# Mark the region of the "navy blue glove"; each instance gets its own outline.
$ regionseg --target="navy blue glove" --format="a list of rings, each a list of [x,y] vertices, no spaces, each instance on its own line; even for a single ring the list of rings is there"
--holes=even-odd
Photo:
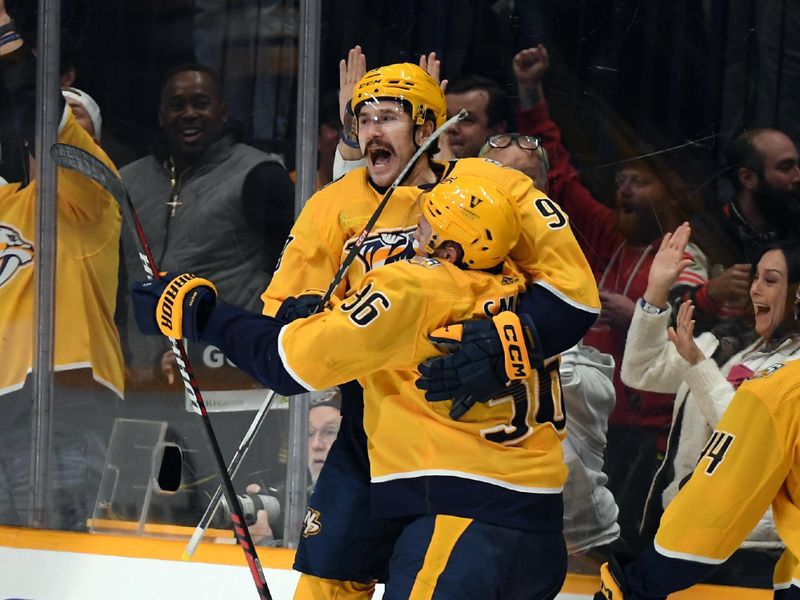
[[[322,298],[322,296],[314,294],[304,294],[299,296],[286,298],[280,306],[275,316],[276,319],[288,324],[297,319],[304,318],[315,314]]]
[[[203,330],[216,304],[216,289],[210,281],[188,273],[174,275],[166,273],[160,279],[143,282],[136,282],[131,285],[131,295],[136,323],[141,331],[148,336],[162,334],[172,338],[186,338],[192,341],[200,341]]]
[[[532,368],[540,368],[542,360],[537,351],[535,327],[528,315],[519,316],[506,310],[492,319],[478,319],[439,329],[429,334],[429,339],[441,348],[452,353],[427,360],[419,365],[421,376],[416,382],[417,387],[426,391],[425,397],[429,401],[453,400],[450,417],[459,420],[476,402],[485,402],[505,392],[511,382],[529,378]]]

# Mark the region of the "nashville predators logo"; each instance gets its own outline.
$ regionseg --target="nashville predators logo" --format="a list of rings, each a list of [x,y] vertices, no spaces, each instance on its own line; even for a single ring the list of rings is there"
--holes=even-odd
[[[29,242],[25,240],[15,228],[7,224],[0,224],[0,288],[14,277],[19,270],[32,264],[33,258],[33,245]]]
[[[320,512],[309,507],[308,508],[303,522],[302,533],[302,537],[310,537],[320,534],[322,527]]]
[[[416,227],[412,227],[404,229],[376,232],[368,236],[359,250],[358,257],[367,271],[395,262],[411,258],[416,255],[413,244],[413,233]],[[350,241],[345,247],[345,253],[350,250],[354,242]]]

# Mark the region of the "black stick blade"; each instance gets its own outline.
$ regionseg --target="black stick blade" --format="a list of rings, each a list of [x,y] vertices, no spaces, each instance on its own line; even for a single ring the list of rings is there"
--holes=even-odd
[[[59,166],[81,174],[96,182],[111,194],[121,205],[125,203],[128,195],[118,175],[96,157],[82,148],[68,144],[56,143],[50,148],[50,153],[55,163]]]

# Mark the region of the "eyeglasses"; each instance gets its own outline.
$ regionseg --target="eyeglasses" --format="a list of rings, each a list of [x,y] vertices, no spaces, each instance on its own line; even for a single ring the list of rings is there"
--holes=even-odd
[[[493,148],[507,148],[513,141],[519,147],[526,150],[535,151],[541,146],[541,140],[537,137],[514,133],[504,133],[490,136],[486,142],[486,146]]]
[[[483,145],[478,156],[482,158],[492,149],[502,149],[510,146],[513,142],[520,148],[529,151],[535,152],[539,157],[542,162],[545,172],[549,172],[550,166],[547,151],[541,143],[541,139],[537,137],[515,133],[503,133],[490,136]]]

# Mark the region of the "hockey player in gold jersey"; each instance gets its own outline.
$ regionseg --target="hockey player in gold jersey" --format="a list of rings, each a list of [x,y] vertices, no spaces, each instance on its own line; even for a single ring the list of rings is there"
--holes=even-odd
[[[139,324],[147,332],[157,332],[163,298],[173,298],[170,333],[214,342],[242,368],[273,389],[288,394],[324,388],[357,378],[364,388],[364,419],[371,469],[371,514],[398,527],[390,562],[385,598],[424,598],[436,591],[444,597],[530,599],[555,597],[567,567],[562,532],[561,490],[567,474],[560,443],[565,431],[565,418],[558,377],[558,359],[545,360],[528,352],[534,327],[526,315],[520,318],[510,311],[494,313],[492,307],[513,306],[525,287],[525,280],[507,256],[520,234],[518,211],[508,196],[490,181],[466,175],[448,178],[420,197],[422,215],[415,233],[417,245],[432,256],[400,261],[365,274],[360,286],[329,311],[287,324],[220,303],[215,308],[211,284],[184,275],[167,282],[140,284],[133,294]],[[459,325],[440,328],[474,318],[491,319],[490,328],[500,331],[509,363],[498,361],[499,378],[510,383],[504,392],[473,407],[457,420],[451,417],[452,402],[429,402],[415,385],[418,362],[442,353],[429,339],[459,338]],[[328,528],[330,515],[320,510],[307,516],[305,527],[309,536]],[[178,315],[180,305],[190,314]]]
[[[299,315],[297,295],[309,301],[305,306],[315,306],[337,271],[340,262],[380,202],[384,193],[424,139],[446,120],[446,102],[438,83],[418,66],[405,63],[385,66],[366,73],[355,87],[351,101],[359,145],[367,163],[317,192],[307,203],[294,226],[270,285],[263,295],[265,314],[288,318]],[[424,156],[418,160],[401,185],[397,187],[335,294],[340,298],[359,287],[367,272],[413,255],[412,238],[419,215],[417,197],[421,187],[428,187],[447,177],[468,174],[487,178],[517,204],[522,222],[520,239],[511,253],[528,287],[519,308],[531,315],[545,356],[552,356],[576,343],[599,313],[599,300],[591,271],[572,234],[565,215],[521,173],[488,160],[473,158],[441,163]],[[383,523],[362,518],[369,507],[369,466],[363,429],[360,386],[356,382],[343,387],[342,426],[308,506],[310,510],[339,514],[320,535],[301,537],[294,566],[303,573],[295,598],[370,598],[373,581],[385,578],[386,555],[380,537],[391,537]],[[336,581],[357,582],[344,591]],[[363,594],[350,594],[350,589],[362,589]]]
[[[666,509],[653,543],[639,559],[622,567],[605,565],[601,568],[602,590],[595,595],[597,599],[622,600],[659,599],[701,581],[736,550],[771,504],[777,530],[787,548],[774,570],[774,599],[797,600],[800,596],[800,428],[800,361],[791,361],[767,369],[741,385],[701,454],[696,469],[689,480]],[[800,294],[795,301],[795,320],[800,322]]]
[[[45,521],[50,528],[84,529],[95,503],[110,427],[110,418],[123,394],[123,362],[114,321],[121,219],[117,204],[108,192],[79,174],[60,169],[58,174],[57,213],[56,282],[54,316],[52,433],[52,455]],[[16,182],[0,186],[0,353],[3,358],[0,380],[0,525],[28,525],[32,433],[32,370],[34,362],[35,255],[41,250],[36,235],[37,186],[35,181],[25,185]],[[4,30],[4,39],[13,41],[0,45],[0,71],[5,88],[9,90],[22,138],[33,148],[36,92],[36,60],[31,48],[19,38],[1,0],[0,23]],[[108,157],[76,120],[71,108],[59,97],[62,109],[58,141],[83,148],[113,168]]]

